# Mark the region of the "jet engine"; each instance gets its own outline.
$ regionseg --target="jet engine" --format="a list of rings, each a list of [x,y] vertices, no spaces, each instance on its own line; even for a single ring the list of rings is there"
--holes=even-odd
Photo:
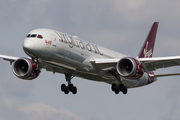
[[[22,79],[29,80],[31,80],[37,78],[39,76],[40,70],[37,70],[37,64],[32,61],[31,59],[27,58],[20,58],[14,62],[13,67],[13,73],[18,77]]]
[[[141,77],[144,73],[144,69],[142,65],[137,59],[130,57],[127,57],[120,59],[117,64],[116,68],[118,73],[123,77],[129,79],[137,79]]]

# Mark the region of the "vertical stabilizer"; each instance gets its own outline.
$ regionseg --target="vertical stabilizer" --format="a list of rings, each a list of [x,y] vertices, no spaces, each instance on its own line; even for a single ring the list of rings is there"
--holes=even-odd
[[[153,53],[155,40],[158,26],[159,22],[153,22],[155,23],[151,26],[153,27],[151,28],[149,33],[144,43],[138,56],[140,58],[148,58],[152,57]]]

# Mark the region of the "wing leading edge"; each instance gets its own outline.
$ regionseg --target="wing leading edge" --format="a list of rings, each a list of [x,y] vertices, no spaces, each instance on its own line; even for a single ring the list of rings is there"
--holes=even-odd
[[[13,62],[19,58],[20,57],[15,57],[3,55],[0,55],[0,58],[4,58],[2,59],[8,61],[12,64],[12,62]]]

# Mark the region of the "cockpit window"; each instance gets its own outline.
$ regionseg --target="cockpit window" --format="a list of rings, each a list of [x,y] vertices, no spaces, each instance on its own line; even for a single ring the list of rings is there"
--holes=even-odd
[[[37,38],[35,37],[42,39],[43,39],[42,35],[37,34],[39,35],[35,34],[29,34],[25,37],[30,38],[30,37],[33,38]]]
[[[36,34],[32,34],[31,37],[36,37],[38,35]]]
[[[38,35],[37,38],[43,39],[42,35]]]
[[[28,34],[27,37],[30,37],[30,34]]]

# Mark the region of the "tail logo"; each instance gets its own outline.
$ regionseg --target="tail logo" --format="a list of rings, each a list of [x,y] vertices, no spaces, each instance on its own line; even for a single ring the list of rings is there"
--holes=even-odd
[[[148,41],[146,44],[146,48],[144,50],[144,58],[150,58],[151,57],[153,53],[152,49],[151,48],[148,52]]]

